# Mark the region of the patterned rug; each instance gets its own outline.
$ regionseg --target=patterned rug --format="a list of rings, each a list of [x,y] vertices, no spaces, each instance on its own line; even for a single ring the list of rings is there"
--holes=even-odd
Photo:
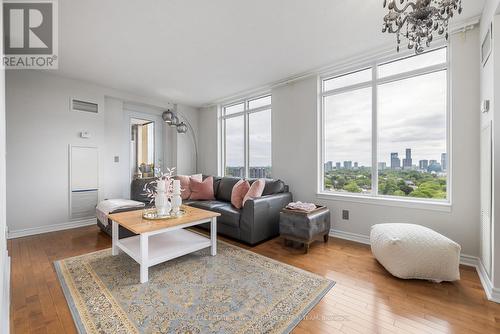
[[[209,256],[209,248],[149,268],[149,282],[141,285],[139,281],[139,265],[124,253],[113,257],[109,249],[66,259],[55,262],[56,270],[77,327],[80,333],[289,333],[334,285],[333,281],[220,241],[216,257]]]

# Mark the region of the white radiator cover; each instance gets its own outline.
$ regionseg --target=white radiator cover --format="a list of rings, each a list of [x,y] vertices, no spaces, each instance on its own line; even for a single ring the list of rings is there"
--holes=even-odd
[[[98,148],[94,146],[77,146],[69,145],[69,165],[70,175],[69,180],[70,184],[69,205],[69,216],[70,220],[79,220],[88,218],[92,218],[96,216],[96,207],[98,203],[99,197],[98,162]]]
[[[88,191],[73,191],[71,194],[71,219],[76,219],[91,218],[95,217],[96,213],[96,208],[98,201],[98,190],[90,190]]]

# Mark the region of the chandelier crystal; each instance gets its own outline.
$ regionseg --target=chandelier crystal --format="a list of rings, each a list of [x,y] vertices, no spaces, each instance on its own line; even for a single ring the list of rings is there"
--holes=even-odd
[[[414,49],[417,54],[424,52],[424,46],[429,47],[433,39],[433,34],[435,31],[439,35],[445,35],[446,41],[448,38],[448,23],[456,10],[460,15],[462,12],[462,0],[398,0],[400,8],[395,0],[384,0],[383,7],[388,9],[389,13],[384,16],[384,20],[382,32],[396,33],[397,51],[400,52],[401,37],[408,39],[408,49]]]

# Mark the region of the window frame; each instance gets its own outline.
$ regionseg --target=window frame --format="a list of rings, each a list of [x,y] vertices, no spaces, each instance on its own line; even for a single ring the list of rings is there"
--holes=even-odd
[[[264,93],[236,100],[220,105],[219,106],[220,151],[219,164],[219,174],[226,177],[226,124],[225,120],[242,116],[244,120],[244,173],[243,178],[249,178],[250,165],[250,115],[253,114],[269,110],[272,114],[272,96],[271,92]],[[249,106],[250,102],[254,100],[267,97],[271,97],[271,103],[255,108],[250,109]],[[232,106],[244,103],[244,109],[243,111],[226,115],[225,113],[225,109]],[[272,128],[272,116],[271,117],[271,130]],[[271,143],[272,141],[272,129],[271,131]],[[271,155],[272,153],[272,146],[271,148]]]
[[[384,205],[402,207],[409,207],[451,212],[452,194],[452,159],[451,126],[452,122],[451,107],[451,84],[450,47],[446,45],[440,45],[426,52],[430,52],[446,48],[446,60],[442,63],[381,78],[378,77],[378,66],[411,57],[415,54],[410,52],[394,55],[376,57],[318,76],[318,87],[319,91],[318,98],[318,172],[317,197],[321,199],[332,199],[351,202]],[[437,199],[415,198],[382,195],[378,195],[378,89],[379,85],[441,71],[445,70],[447,79],[446,88],[446,142],[447,164],[447,196],[444,200]],[[372,186],[371,193],[366,195],[328,191],[324,189],[324,168],[326,152],[325,137],[325,108],[324,101],[325,97],[359,89],[371,87],[372,92],[372,149]],[[327,91],[324,91],[324,82],[329,79],[372,68],[372,80]]]

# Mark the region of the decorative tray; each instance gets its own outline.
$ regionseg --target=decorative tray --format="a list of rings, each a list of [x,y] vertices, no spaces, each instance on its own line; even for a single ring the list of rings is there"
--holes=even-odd
[[[159,216],[155,207],[150,209],[144,209],[143,212],[143,218],[149,220],[157,220],[174,219],[182,216],[186,214],[186,211],[182,209],[181,208],[177,214],[171,214]]]

